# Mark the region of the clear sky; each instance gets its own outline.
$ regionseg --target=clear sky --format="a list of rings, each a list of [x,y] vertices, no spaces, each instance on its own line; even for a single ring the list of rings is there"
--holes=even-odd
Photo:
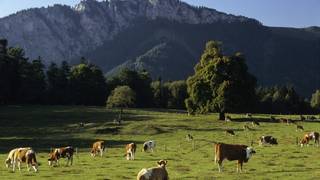
[[[316,26],[320,26],[320,0],[182,0],[196,6],[204,6],[216,9],[220,11],[237,15],[242,15],[253,18],[257,19],[265,25],[272,26],[299,27]],[[0,0],[0,18],[10,14],[23,9],[34,7],[39,7],[51,5],[56,4],[61,4],[74,5],[81,0]]]

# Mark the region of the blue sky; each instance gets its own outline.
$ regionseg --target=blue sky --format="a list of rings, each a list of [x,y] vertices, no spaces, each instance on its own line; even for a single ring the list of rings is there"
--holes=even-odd
[[[299,27],[304,27],[316,25],[316,26],[320,26],[320,0],[182,0],[190,4],[198,6],[205,6],[216,9],[220,11],[237,15],[242,15],[253,18],[257,19],[265,25],[272,26]],[[0,0],[0,18],[10,14],[23,9],[34,7],[39,7],[51,5],[59,3],[60,4],[74,5],[81,0]]]

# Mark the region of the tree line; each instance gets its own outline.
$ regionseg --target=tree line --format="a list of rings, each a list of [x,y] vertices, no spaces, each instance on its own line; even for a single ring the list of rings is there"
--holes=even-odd
[[[320,112],[320,90],[316,90],[309,102],[300,96],[292,86],[258,87],[256,78],[248,72],[248,68],[245,62],[245,57],[240,53],[229,55],[222,54],[221,43],[214,41],[208,42],[199,62],[195,67],[195,72],[186,80],[164,82],[160,77],[156,80],[152,80],[150,74],[146,71],[136,71],[128,69],[123,69],[113,76],[106,78],[100,68],[83,58],[78,65],[71,65],[64,61],[60,64],[50,63],[46,68],[40,57],[31,61],[26,57],[23,49],[15,47],[7,48],[7,40],[0,40],[0,104],[37,104],[60,105],[105,105],[112,107],[160,108],[185,109],[191,114],[214,112],[219,112],[222,120],[226,112],[234,113],[247,112],[274,113],[311,113]]]

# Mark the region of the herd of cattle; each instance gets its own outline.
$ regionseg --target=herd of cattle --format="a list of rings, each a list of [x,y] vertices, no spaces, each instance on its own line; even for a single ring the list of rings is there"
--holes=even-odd
[[[237,161],[237,172],[242,171],[243,163],[246,163],[256,151],[251,147],[245,145],[235,144],[215,143],[214,147],[215,157],[215,161],[218,165],[219,172],[223,171],[222,170],[222,162],[226,159],[230,161]],[[30,147],[22,147],[13,149],[9,152],[8,156],[5,162],[7,169],[12,167],[13,173],[17,166],[20,171],[21,169],[21,163],[26,163],[27,169],[29,172],[32,167],[35,172],[39,171],[38,170],[38,164],[35,151]],[[137,178],[138,180],[159,179],[168,179],[168,173],[166,170],[167,160],[161,160],[157,162],[158,167],[148,168],[143,169],[138,173]],[[66,166],[73,164],[73,156],[76,150],[71,146],[66,147],[51,149],[51,151],[49,154],[48,162],[49,166],[59,166],[59,160],[63,158],[67,160]],[[315,145],[319,145],[320,135],[318,132],[312,132],[305,134],[299,142],[302,148],[305,145],[309,145],[309,142],[313,140]],[[90,152],[93,157],[97,156],[98,154],[102,157],[106,147],[104,141],[98,141],[92,144],[92,148]],[[136,143],[130,143],[125,146],[125,155],[127,160],[134,160],[137,147]],[[272,136],[261,136],[259,139],[259,143],[261,146],[267,144],[274,145],[278,145],[277,139]],[[144,143],[143,146],[142,151],[146,152],[148,151],[153,152],[156,146],[156,142],[153,139]],[[193,136],[187,133],[186,137],[187,141],[193,141]],[[235,135],[232,130],[226,130],[226,134]],[[259,126],[260,124],[254,120],[252,123],[253,126]],[[303,126],[297,126],[297,130],[302,129],[303,131]],[[286,123],[290,122],[287,119]]]

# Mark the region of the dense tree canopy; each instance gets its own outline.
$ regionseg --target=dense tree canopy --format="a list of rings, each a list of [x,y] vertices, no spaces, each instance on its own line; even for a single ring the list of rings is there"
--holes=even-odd
[[[226,56],[222,54],[220,42],[211,41],[206,44],[205,50],[199,62],[195,67],[195,74],[188,78],[187,82],[189,98],[186,101],[186,105],[189,113],[195,113],[220,112],[220,119],[224,118],[224,112],[241,112],[248,110],[253,105],[255,98],[255,92],[256,80],[249,72],[242,55],[238,53],[231,56]]]
[[[128,69],[123,69],[123,70],[113,77],[108,81],[108,86],[113,89],[118,86],[129,86],[136,94],[136,106],[139,107],[151,107],[153,103],[153,99],[151,85],[152,80],[148,72],[144,71],[136,71]]]
[[[311,101],[310,103],[312,108],[314,108],[318,113],[320,110],[320,90],[318,90],[313,94],[312,95]]]
[[[101,70],[96,66],[92,64],[88,64],[82,63],[81,64],[74,66],[71,68],[70,77],[70,82],[71,98],[73,103],[80,105],[101,105],[105,104],[105,100],[107,96],[106,91],[106,84],[104,76]]]
[[[126,108],[130,107],[134,107],[136,102],[136,95],[134,91],[128,86],[119,86],[113,90],[107,100],[107,107],[111,108],[115,107]]]

